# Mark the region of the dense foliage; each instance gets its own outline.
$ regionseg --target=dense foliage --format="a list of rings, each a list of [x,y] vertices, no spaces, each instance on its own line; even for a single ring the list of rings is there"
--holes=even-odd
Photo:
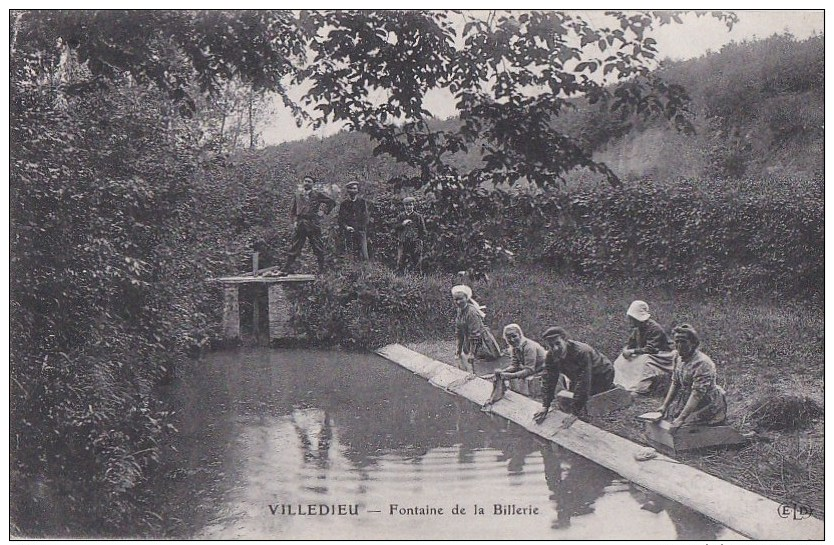
[[[200,104],[200,88],[212,90],[231,73],[257,86],[263,77],[280,78],[280,66],[274,74],[203,43],[206,35],[221,41],[250,24],[250,19],[207,14],[201,18],[179,12],[42,12],[11,13],[13,40],[10,59],[11,335],[11,443],[12,531],[27,534],[113,535],[139,520],[152,521],[135,500],[159,459],[160,444],[172,427],[153,387],[172,376],[177,362],[206,345],[217,320],[216,292],[204,279],[231,266],[250,229],[263,216],[250,213],[264,200],[251,185],[214,184],[210,176],[195,178],[196,172],[211,172],[216,137],[206,133],[200,117],[192,115]]]
[[[153,399],[151,387],[165,375],[184,347],[179,341],[178,314],[170,303],[183,299],[164,278],[174,264],[164,258],[163,232],[174,220],[183,180],[193,159],[182,132],[158,130],[165,124],[159,96],[133,88],[114,93],[94,92],[56,104],[64,96],[51,85],[39,85],[28,77],[33,59],[14,58],[11,106],[11,274],[12,402],[11,423],[13,484],[18,473],[33,476],[54,494],[53,476],[66,475],[59,492],[78,499],[67,503],[59,496],[31,499],[85,521],[83,504],[130,513],[125,504],[125,493],[142,482],[144,471],[157,460],[157,444],[165,428],[166,413]],[[17,504],[15,521],[26,521],[27,509]],[[96,511],[104,531],[115,521]],[[25,502],[26,490],[15,496]]]
[[[655,284],[667,285],[677,290],[715,293],[778,294],[803,297],[821,296],[824,288],[824,202],[818,187],[812,183],[768,184],[761,182],[744,184],[699,180],[673,183],[645,181],[628,184],[618,191],[589,190],[576,192],[555,200],[546,215],[556,220],[548,224],[543,238],[541,260],[563,270],[568,270],[590,277],[638,277]]]
[[[317,344],[337,344],[354,349],[371,349],[396,340],[402,341],[415,335],[428,337],[446,334],[451,326],[451,315],[447,296],[448,286],[434,282],[427,291],[423,282],[417,282],[411,275],[397,276],[388,267],[372,264],[368,266],[348,265],[318,279],[316,283],[308,285],[293,294],[294,302],[293,324],[298,331]]]

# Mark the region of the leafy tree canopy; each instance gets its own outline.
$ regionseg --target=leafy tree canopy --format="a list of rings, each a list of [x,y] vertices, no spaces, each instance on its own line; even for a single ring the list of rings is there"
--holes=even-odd
[[[376,152],[385,152],[421,170],[420,177],[408,181],[418,185],[436,179],[437,174],[466,175],[472,188],[480,181],[512,181],[525,178],[541,186],[549,186],[574,167],[584,166],[616,182],[616,176],[604,165],[595,162],[576,143],[553,129],[553,120],[571,106],[569,98],[583,95],[593,103],[604,101],[622,115],[664,116],[682,130],[691,130],[686,108],[687,96],[682,86],[670,85],[652,73],[657,51],[648,31],[654,26],[680,21],[678,12],[608,13],[615,27],[599,28],[581,16],[552,11],[491,13],[486,19],[472,17],[464,12],[393,12],[335,11],[300,13],[299,24],[307,30],[313,55],[309,65],[294,78],[299,83],[313,83],[304,100],[322,114],[315,122],[343,121],[352,129],[369,133],[378,143]],[[463,124],[457,130],[433,131],[427,126],[426,93],[441,88],[453,96]],[[449,156],[479,140],[486,166],[468,173],[460,173],[447,163]],[[733,14],[711,13],[730,27],[737,20]],[[374,100],[381,94],[386,100]]]
[[[370,135],[376,143],[375,153],[387,153],[419,170],[419,176],[401,182],[420,186],[446,175],[463,176],[471,188],[483,181],[512,181],[525,178],[543,187],[554,183],[572,168],[583,166],[616,182],[616,176],[570,139],[553,129],[553,120],[569,106],[570,97],[585,96],[593,103],[603,101],[621,115],[662,116],[682,130],[690,130],[685,89],[662,80],[652,72],[658,52],[649,31],[654,26],[680,22],[679,12],[607,12],[611,27],[598,27],[582,15],[553,11],[491,12],[485,18],[461,11],[254,11],[107,11],[37,11],[12,13],[12,51],[57,64],[63,51],[72,51],[92,75],[91,80],[69,86],[68,92],[81,92],[86,84],[104,84],[122,76],[164,89],[186,115],[195,110],[194,92],[217,93],[225,81],[237,78],[256,89],[277,92],[303,123],[339,122]],[[437,89],[452,95],[463,123],[454,130],[431,130],[426,121],[432,116],[425,108],[426,93]],[[450,155],[476,144],[482,147],[484,166],[467,173],[458,172],[447,162]],[[288,95],[291,84],[305,91],[302,102],[315,111],[309,115]],[[714,17],[731,28],[737,16],[721,12],[696,12]]]

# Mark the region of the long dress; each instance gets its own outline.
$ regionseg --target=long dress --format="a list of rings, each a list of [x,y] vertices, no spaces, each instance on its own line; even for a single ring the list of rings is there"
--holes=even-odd
[[[716,384],[716,368],[714,363],[709,357],[696,349],[689,358],[685,359],[675,353],[675,365],[672,375],[672,382],[677,388],[675,394],[668,407],[666,419],[671,420],[677,418],[684,408],[693,390],[701,392],[702,398],[695,410],[685,419],[684,425],[719,425],[725,423],[727,411],[726,397],[722,388]]]
[[[649,319],[638,327],[634,329],[625,348],[636,350],[636,354],[631,358],[625,358],[621,353],[614,362],[615,374],[614,382],[626,390],[643,394],[648,393],[659,377],[671,375],[673,365],[673,359],[672,344],[662,327],[654,319]]]
[[[462,353],[470,354],[478,358],[492,360],[497,359],[501,354],[500,347],[489,329],[484,323],[477,309],[471,303],[465,307],[457,310],[455,323],[457,338],[462,341]]]

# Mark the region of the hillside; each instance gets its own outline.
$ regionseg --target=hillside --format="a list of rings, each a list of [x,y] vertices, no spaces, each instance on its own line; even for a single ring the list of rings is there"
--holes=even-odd
[[[761,41],[731,44],[718,51],[696,59],[668,64],[661,71],[664,78],[685,88],[692,98],[691,110],[695,116],[696,135],[689,137],[676,132],[659,123],[636,127],[625,136],[601,147],[598,153],[619,175],[627,178],[647,176],[662,178],[671,176],[745,178],[774,177],[812,177],[824,171],[824,38],[820,36],[798,42],[788,35],[777,35]]]
[[[558,130],[578,140],[623,179],[656,178],[804,178],[821,177],[824,164],[824,37],[819,35],[799,42],[789,35],[775,35],[764,40],[731,44],[698,58],[665,64],[659,69],[663,78],[686,89],[692,100],[690,108],[696,133],[690,136],[678,132],[665,122],[622,119],[607,110],[577,101],[577,108],[559,119]],[[319,177],[335,183],[345,182],[350,178],[380,182],[405,173],[405,168],[384,157],[373,157],[373,144],[365,135],[341,133],[324,139],[310,138],[267,148],[264,156],[289,165],[299,173],[313,172]],[[479,163],[475,152],[457,157],[455,163],[463,171]],[[455,120],[437,121],[440,127],[454,124]],[[585,178],[581,173],[574,173],[577,180]]]

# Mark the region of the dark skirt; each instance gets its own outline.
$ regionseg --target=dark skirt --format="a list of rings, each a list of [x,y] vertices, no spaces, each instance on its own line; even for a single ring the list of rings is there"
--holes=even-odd
[[[490,360],[498,359],[501,355],[501,349],[488,327],[484,326],[479,337],[469,337],[469,346],[463,346],[463,352],[470,354],[479,359]]]

